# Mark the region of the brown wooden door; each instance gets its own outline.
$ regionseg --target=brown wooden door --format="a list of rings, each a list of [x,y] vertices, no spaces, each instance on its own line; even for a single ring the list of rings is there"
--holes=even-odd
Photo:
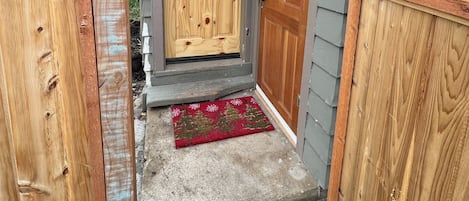
[[[266,0],[264,2],[261,14],[261,21],[258,76],[258,84],[294,132],[296,132],[299,105],[298,104],[298,97],[300,90],[303,59],[307,17],[308,7],[308,1],[304,0]]]
[[[240,53],[240,0],[164,0],[165,30],[165,50],[166,58],[172,58],[211,55],[234,53]]]

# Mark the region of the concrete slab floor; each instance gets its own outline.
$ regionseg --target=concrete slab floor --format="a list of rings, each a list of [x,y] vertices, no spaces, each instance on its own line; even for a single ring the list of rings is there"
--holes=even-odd
[[[140,200],[148,201],[286,201],[317,200],[319,191],[314,177],[309,173],[290,143],[277,126],[275,131],[267,132],[229,139],[175,150],[171,115],[168,107],[152,109],[147,110],[147,121],[145,141],[145,162],[143,172],[143,184]],[[237,96],[252,95],[252,92],[237,93]],[[267,109],[263,108],[267,114]],[[276,123],[270,118],[272,123]]]

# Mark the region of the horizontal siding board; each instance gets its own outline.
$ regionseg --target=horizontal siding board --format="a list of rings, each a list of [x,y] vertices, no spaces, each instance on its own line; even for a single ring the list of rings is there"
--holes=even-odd
[[[313,52],[313,62],[325,70],[329,73],[337,77],[339,77],[340,76],[342,60],[343,49],[334,45],[333,44],[326,41],[320,37],[316,37],[315,40]]]
[[[348,12],[347,11],[348,0],[318,0],[318,7],[326,8],[327,9],[340,13],[344,14]]]
[[[323,130],[315,121],[310,115],[307,115],[307,118],[305,134],[305,138],[312,147],[317,153],[322,162],[326,164],[330,164],[331,160],[332,146],[333,136],[330,135]]]
[[[309,170],[318,180],[318,184],[323,188],[327,189],[329,179],[330,165],[323,163],[316,152],[314,151],[312,147],[309,143],[308,141],[305,141],[303,160],[305,164]]]
[[[334,131],[335,122],[336,114],[336,107],[331,106],[326,104],[317,94],[310,90],[310,94],[308,99],[309,103],[309,112],[315,120],[325,131],[331,135],[333,135]]]
[[[328,73],[323,69],[318,66],[313,64],[311,75],[312,73],[312,75],[310,88],[322,98],[326,104],[333,106],[337,106],[338,96],[338,92],[340,84],[340,79]]]
[[[316,29],[316,34],[322,38],[339,47],[343,47],[345,30],[346,16],[342,14],[332,11],[326,9],[318,8],[317,16]]]

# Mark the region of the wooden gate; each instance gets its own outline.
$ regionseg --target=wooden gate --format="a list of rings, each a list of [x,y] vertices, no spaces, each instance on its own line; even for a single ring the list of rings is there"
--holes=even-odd
[[[339,107],[330,183],[329,200],[421,200],[469,200],[469,98],[469,3],[465,1],[455,1],[443,0],[438,2],[421,0],[364,0],[360,1],[350,1],[346,46]]]
[[[0,7],[2,26],[0,30],[0,188],[0,200],[94,200],[92,181],[94,167],[89,153],[90,147],[89,140],[88,119],[85,89],[82,73],[80,42],[77,9],[74,1],[53,1],[32,0],[28,1],[3,1]]]
[[[165,46],[166,58],[172,58],[198,56],[213,55],[233,53],[240,53],[240,17],[241,0],[197,0],[193,1],[181,0],[164,0],[165,26]]]

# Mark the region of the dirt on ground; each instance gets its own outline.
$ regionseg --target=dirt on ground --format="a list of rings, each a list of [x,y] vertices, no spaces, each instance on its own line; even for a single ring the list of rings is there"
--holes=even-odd
[[[133,92],[134,114],[134,119],[144,120],[146,115],[142,110],[142,104],[143,104],[141,95],[145,84],[145,74],[143,69],[142,56],[142,46],[140,30],[140,21],[130,21],[131,42],[132,64],[132,88]]]

